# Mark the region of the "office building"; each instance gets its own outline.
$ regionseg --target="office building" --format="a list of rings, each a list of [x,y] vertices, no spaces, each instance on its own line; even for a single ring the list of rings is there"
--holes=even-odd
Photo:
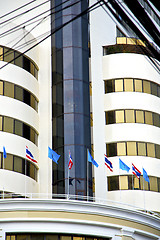
[[[159,137],[160,109],[159,93],[160,87],[159,75],[156,68],[144,54],[142,50],[147,49],[143,41],[129,35],[123,27],[106,13],[102,5],[90,12],[89,17],[86,13],[67,25],[66,22],[80,14],[87,8],[87,1],[31,1],[16,1],[6,0],[1,9],[0,56],[0,160],[0,238],[8,240],[103,240],[160,239],[159,197],[160,193],[159,154],[160,141]],[[150,184],[143,180],[142,176],[138,179],[134,177],[131,171],[128,173],[119,169],[119,158],[131,167],[132,162],[141,172],[143,167],[149,176]],[[61,155],[57,164],[48,157],[48,146]],[[94,158],[99,165],[98,169],[87,161],[87,153],[88,149],[94,154]],[[113,164],[113,172],[109,172],[104,163],[104,153]],[[69,151],[72,155],[73,165],[72,169],[68,171]],[[91,56],[89,60],[89,49]]]

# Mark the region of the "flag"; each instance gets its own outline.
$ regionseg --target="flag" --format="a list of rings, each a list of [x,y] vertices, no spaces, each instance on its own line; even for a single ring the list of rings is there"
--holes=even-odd
[[[4,145],[3,147],[3,158],[6,158],[7,156],[7,155]]]
[[[150,181],[149,182],[149,178],[147,174],[147,173],[143,167],[143,177],[145,180],[146,181],[149,183]]]
[[[119,157],[119,168],[128,172],[129,172],[130,168],[131,167],[128,167]]]
[[[69,164],[68,165],[69,169],[71,169],[73,165],[72,156],[71,158],[71,153],[69,153]]]
[[[54,162],[58,164],[58,160],[60,156],[61,155],[59,155],[53,150],[49,147],[48,148],[48,157],[54,161]]]
[[[133,163],[132,164],[132,172],[139,180],[139,178],[141,174],[141,172],[137,169]]]
[[[105,159],[105,164],[109,169],[109,170],[113,172],[113,168],[112,163],[107,157],[104,153]]]
[[[88,161],[92,163],[94,166],[98,167],[99,166],[97,162],[93,159],[88,149]]]
[[[34,159],[34,158],[32,154],[29,150],[27,146],[26,147],[26,158],[36,163],[38,162]]]

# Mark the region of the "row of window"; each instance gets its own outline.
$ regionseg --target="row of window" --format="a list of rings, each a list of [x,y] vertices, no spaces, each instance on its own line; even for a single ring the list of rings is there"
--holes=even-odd
[[[121,142],[106,144],[106,148],[107,154],[108,157],[119,156],[145,156],[152,157],[160,159],[160,145],[151,143],[141,142],[129,141],[127,142]]]
[[[124,175],[122,176],[112,176],[107,178],[108,182],[108,191],[123,190],[147,190],[149,191],[160,192],[160,178],[155,177],[151,176],[149,176],[149,183],[144,180],[143,176],[140,176],[139,180],[136,176],[130,175]]]
[[[160,97],[160,85],[157,84],[146,80],[137,79],[127,78],[126,78],[124,79],[107,80],[104,82],[105,86],[105,93],[118,92],[124,92],[122,91],[129,92],[141,92],[151,94]]]
[[[145,43],[141,40],[136,38],[130,37],[132,38],[121,36],[123,37],[117,37],[116,40],[116,44],[129,44],[140,45],[145,46]]]
[[[109,238],[103,238],[88,236],[68,235],[53,234],[39,233],[7,233],[6,236],[6,240],[109,240]]]
[[[12,133],[25,138],[31,141],[35,144],[38,145],[38,135],[34,129],[25,123],[22,122],[18,120],[14,119],[10,117],[2,116],[0,116],[0,131],[9,132],[7,133]]]
[[[34,62],[31,59],[24,55],[21,55],[21,53],[17,51],[7,47],[1,46],[0,47],[0,59],[1,61],[10,62],[13,64],[18,66],[24,69],[29,72],[37,79],[38,79],[38,68]]]
[[[134,110],[129,109],[125,110],[118,110],[105,112],[106,118],[106,126],[107,124],[122,123],[142,123],[152,125],[159,127],[160,127],[160,116],[159,114],[147,111],[139,110]]]
[[[16,99],[25,103],[30,106],[37,111],[38,111],[38,102],[36,98],[28,91],[19,86],[12,83],[0,80],[0,95],[2,95]]]
[[[24,198],[26,197],[20,194],[17,194],[12,192],[0,191],[0,199],[16,198]]]
[[[3,169],[4,169],[17,172],[25,175],[32,178],[37,181],[37,171],[38,171],[35,165],[31,162],[23,158],[19,157],[15,155],[9,154],[7,152],[7,159],[4,159],[3,161],[3,153],[0,153],[0,168]]]

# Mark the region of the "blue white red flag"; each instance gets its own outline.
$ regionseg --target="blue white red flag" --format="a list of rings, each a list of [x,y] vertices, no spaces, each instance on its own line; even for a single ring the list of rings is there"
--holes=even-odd
[[[109,170],[113,172],[113,168],[112,163],[107,157],[104,153],[105,159],[105,164],[109,169]]]
[[[141,177],[141,172],[137,169],[133,163],[132,164],[132,172],[139,180],[140,175]]]
[[[32,154],[29,150],[27,146],[26,147],[26,158],[32,161],[33,162],[37,163],[37,162],[34,158]]]
[[[68,165],[69,169],[71,169],[73,165],[72,156],[71,158],[71,153],[69,153],[69,164]]]

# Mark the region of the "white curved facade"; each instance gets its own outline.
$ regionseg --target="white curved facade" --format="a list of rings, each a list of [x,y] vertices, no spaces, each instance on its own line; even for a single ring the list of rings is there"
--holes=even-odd
[[[50,30],[49,18],[44,19],[43,21],[39,18],[40,23],[36,27],[32,24],[27,26],[27,21],[37,15],[42,11],[48,11],[50,7],[50,3],[47,3],[38,8],[35,8],[36,4],[35,2],[30,7],[35,9],[29,12],[27,6],[21,9],[16,13],[21,16],[3,24],[3,22],[15,16],[15,13],[6,16],[1,19],[1,32],[0,47],[3,49],[2,54],[5,48],[10,49],[15,52],[17,51],[25,57],[30,65],[30,71],[26,70],[29,66],[20,66],[11,63],[7,64],[5,60],[5,53],[0,59],[0,80],[3,85],[3,92],[0,96],[0,116],[2,116],[3,126],[5,121],[11,122],[13,125],[10,130],[6,130],[4,126],[2,131],[0,131],[0,142],[1,140],[0,152],[3,153],[3,147],[4,145],[8,156],[6,157],[13,158],[11,166],[7,166],[7,162],[4,170],[7,159],[2,159],[4,166],[1,165],[0,193],[15,193],[23,196],[27,193],[37,193],[41,192],[46,193],[51,193],[52,189],[51,184],[51,160],[48,159],[48,146],[51,146],[51,74],[50,39],[48,39],[30,51],[26,51],[39,41],[38,36],[45,33]],[[4,4],[4,8],[0,10],[1,16],[19,7],[18,1],[8,1]],[[26,158],[26,145],[38,163],[25,160]],[[7,96],[4,91],[8,91],[5,88],[5,84],[12,87],[14,90],[14,96]],[[19,92],[18,93],[23,100],[18,100],[15,96],[17,89],[27,96],[21,96]],[[36,109],[31,106],[33,98],[37,106]],[[34,76],[35,72],[35,67],[38,71],[38,79]],[[20,133],[16,130],[16,126],[21,126]],[[18,166],[18,160],[22,165],[21,170]],[[41,0],[39,4],[44,3]],[[32,164],[33,164],[28,166],[25,164]],[[18,30],[14,31],[15,30],[18,26]],[[28,95],[31,98],[28,100]],[[17,157],[21,159],[16,160]],[[27,12],[23,14],[26,10]]]

